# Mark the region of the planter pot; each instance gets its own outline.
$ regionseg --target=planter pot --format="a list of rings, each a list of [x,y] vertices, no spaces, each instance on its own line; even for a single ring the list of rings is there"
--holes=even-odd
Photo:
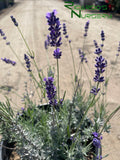
[[[0,0],[0,10],[4,8],[4,0]]]
[[[4,0],[4,7],[7,8],[9,4],[9,0]]]
[[[14,0],[9,0],[9,4],[12,5],[14,5]]]
[[[14,148],[15,146],[15,142],[13,142],[9,143],[6,139],[5,141],[1,141],[0,150],[0,160],[9,160],[12,152],[14,151],[11,149],[7,149],[10,148]]]

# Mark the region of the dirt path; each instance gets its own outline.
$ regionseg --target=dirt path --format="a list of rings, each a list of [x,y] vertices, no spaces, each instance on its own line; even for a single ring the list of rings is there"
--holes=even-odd
[[[47,63],[46,58],[44,46],[44,41],[48,32],[47,28],[48,28],[45,16],[47,12],[51,12],[55,8],[58,12],[58,16],[60,17],[61,23],[65,22],[67,25],[69,36],[72,41],[72,45],[77,69],[79,61],[78,51],[78,47],[82,48],[83,44],[83,40],[84,28],[85,22],[89,19],[81,19],[75,16],[72,19],[70,16],[70,10],[64,7],[64,3],[60,0],[16,0],[16,4],[12,8],[8,8],[7,10],[0,11],[0,27],[5,33],[7,37],[20,59],[24,64],[24,54],[27,50],[25,47],[20,35],[15,27],[11,21],[10,16],[12,15],[16,18],[23,33],[29,44],[31,49],[35,51],[36,55],[36,60],[40,70],[46,68]],[[106,37],[104,50],[103,54],[108,61],[108,75],[112,67],[115,69],[112,75],[109,83],[107,100],[109,104],[108,108],[110,112],[111,111],[120,104],[120,61],[119,57],[117,65],[113,63],[117,52],[118,43],[120,40],[120,20],[113,18],[111,19],[103,18],[101,19],[90,19],[90,24],[89,33],[86,42],[85,51],[86,49],[88,59],[88,63],[94,76],[94,68],[93,64],[95,55],[94,54],[94,49],[93,40],[97,40],[100,44],[100,33],[102,29],[104,30]],[[15,109],[21,108],[22,105],[21,98],[14,94],[12,94],[13,91],[21,95],[25,92],[24,83],[26,81],[31,85],[30,79],[26,72],[9,48],[5,43],[0,36],[0,57],[6,57],[11,59],[17,61],[17,65],[14,67],[4,64],[4,62],[0,61],[1,75],[0,73],[1,78],[0,83],[1,89],[0,100],[3,100],[4,97],[1,95],[7,93],[3,90],[7,85],[11,90],[9,96],[11,97],[15,104],[13,105]],[[105,135],[103,140],[104,144],[103,151],[110,154],[106,160],[119,160],[120,154],[119,150],[120,146],[120,112],[111,120],[112,128],[111,133]],[[63,44],[61,49],[63,54],[60,61],[60,76],[61,96],[65,89],[67,92],[67,98],[72,96],[72,91],[71,74],[73,71],[72,61],[67,42],[63,39]],[[56,62],[52,55],[52,49],[50,49],[49,57],[50,63],[55,66]],[[85,87],[88,92],[88,81],[86,77],[87,76],[83,76]],[[90,12],[83,12],[84,15]],[[29,89],[31,92],[33,86]],[[88,68],[85,69],[89,72]],[[87,51],[89,50],[90,54]]]

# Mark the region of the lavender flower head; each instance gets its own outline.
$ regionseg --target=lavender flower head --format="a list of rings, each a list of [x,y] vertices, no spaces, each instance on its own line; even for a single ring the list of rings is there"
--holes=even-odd
[[[105,71],[105,67],[107,66],[106,61],[101,55],[100,57],[96,57],[95,61],[96,61],[95,67],[98,69],[95,70],[95,74],[94,81],[97,82],[103,82],[104,81],[104,77],[102,76],[101,78],[101,74]]]
[[[11,17],[11,19],[16,27],[18,27],[18,23],[14,17],[13,16],[9,16]]]
[[[116,55],[117,56],[119,56],[120,50],[120,43],[119,41],[118,52]]]
[[[61,39],[63,39],[59,36],[61,36],[60,28],[61,29],[60,25],[61,25],[59,20],[60,19],[56,17],[56,10],[52,10],[54,11],[50,13],[47,13],[46,17],[48,20],[47,21],[49,26],[50,26],[48,30],[50,31],[50,45],[53,46],[59,47],[62,43],[61,44]]]
[[[95,138],[93,138],[93,145],[98,148],[102,147],[101,146],[101,143],[99,139]]]
[[[85,32],[84,37],[88,36],[87,35],[87,34],[89,27],[89,22],[90,24],[89,20],[88,20],[85,25]]]
[[[93,141],[93,145],[98,148],[102,147],[101,146],[101,142],[102,136],[98,136],[100,135],[96,132],[93,132],[92,136],[93,135],[94,136]]]
[[[101,48],[96,48],[95,52],[94,53],[98,55],[100,55],[102,52]]]
[[[0,29],[0,33],[3,38],[3,40],[7,40],[7,36],[6,38],[4,31],[3,33],[2,29]],[[10,45],[10,42],[6,42],[6,45]]]
[[[102,156],[100,155],[99,157],[99,154],[96,158],[96,160],[102,160]]]
[[[120,41],[119,43],[118,52],[120,52]]]
[[[58,47],[56,50],[55,49],[53,55],[55,59],[60,59],[60,58],[62,54],[62,53]]]
[[[93,41],[96,49],[94,53],[98,55],[100,55],[102,52],[101,48],[98,47],[98,44],[96,40]],[[102,43],[101,46],[103,45]]]
[[[98,49],[98,45],[96,40],[93,41],[96,49],[97,47]]]
[[[16,64],[16,62],[6,58],[1,58],[1,60],[8,64],[12,64],[14,67]]]
[[[66,25],[67,24],[63,23],[63,33],[65,36],[65,38],[68,38],[66,27]]]
[[[45,39],[44,45],[46,50],[47,50],[49,45],[50,45],[50,38],[48,34],[47,39],[46,41]]]
[[[31,66],[29,57],[25,54],[24,55],[24,59],[26,63],[26,66],[28,70],[28,72],[29,72],[33,71],[30,69]]]
[[[97,89],[96,87],[93,87],[90,92],[91,93],[95,95],[97,95],[97,94],[100,90],[100,88]]]
[[[22,112],[26,111],[25,110],[25,108],[21,107]]]
[[[1,36],[5,36],[5,34],[2,30],[1,28],[0,31]]]
[[[96,57],[95,62],[96,60],[95,68],[96,66],[94,81],[99,83],[104,81],[104,77],[100,75],[105,71],[105,67],[107,66],[107,62],[101,55],[100,57]],[[90,92],[91,93],[95,95],[97,95],[98,91],[99,93],[100,88],[93,87]]]
[[[81,62],[85,61],[85,63],[89,62],[87,60],[87,58],[85,58],[85,54],[80,50],[82,49],[79,49],[79,53],[81,61]]]
[[[44,78],[46,88],[47,96],[49,100],[49,104],[52,105],[57,105],[57,100],[55,99],[56,95],[56,88],[53,83],[54,80],[53,77],[48,77],[48,79],[46,78]]]
[[[105,39],[105,35],[103,29],[101,32],[101,40],[104,41]]]

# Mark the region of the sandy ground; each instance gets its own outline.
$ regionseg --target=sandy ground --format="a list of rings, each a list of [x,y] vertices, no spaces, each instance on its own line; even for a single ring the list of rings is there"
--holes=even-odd
[[[23,63],[24,65],[24,54],[27,50],[16,28],[11,21],[10,16],[12,15],[16,18],[23,33],[31,49],[34,50],[36,57],[35,56],[39,69],[46,69],[47,64],[45,51],[44,46],[44,41],[48,32],[48,28],[45,16],[47,12],[50,12],[54,9],[56,9],[60,18],[62,24],[64,21],[67,25],[69,36],[72,41],[71,45],[72,45],[75,61],[76,67],[76,71],[80,60],[78,53],[78,48],[82,48],[83,44],[84,25],[88,18],[84,19],[79,18],[75,15],[72,19],[70,15],[70,10],[64,7],[64,2],[60,0],[17,0],[14,6],[4,10],[0,11],[0,28],[5,32],[8,42],[9,40],[15,51]],[[118,43],[120,40],[120,18],[114,18],[110,19],[106,18],[102,18],[100,19],[90,19],[90,24],[89,33],[86,41],[85,50],[87,54],[88,62],[91,72],[94,77],[94,57],[95,59],[93,40],[97,40],[100,45],[101,42],[100,37],[100,33],[102,29],[104,30],[106,37],[104,50],[103,55],[107,59],[108,63],[108,68],[107,72],[109,75],[112,68],[114,68],[113,73],[109,82],[107,98],[107,102],[109,103],[108,108],[110,112],[114,110],[120,103],[119,99],[120,95],[120,59],[118,58],[117,64],[114,64],[115,56],[117,52]],[[16,95],[23,95],[25,91],[25,86],[24,82],[28,82],[29,88],[28,87],[29,92],[34,90],[29,77],[27,73],[24,69],[11,51],[9,47],[5,45],[5,41],[3,41],[0,36],[0,57],[5,58],[3,57],[9,58],[16,61],[18,63],[15,67],[5,64],[1,60],[0,63],[1,72],[0,87],[0,101],[4,100],[4,95],[8,95],[12,100],[14,102],[13,106],[15,110],[20,109],[22,105],[21,97]],[[60,62],[60,75],[61,97],[66,89],[66,98],[71,98],[73,93],[71,75],[73,72],[73,68],[72,61],[68,44],[63,37],[63,44],[61,48],[62,52],[62,56]],[[102,140],[104,145],[103,150],[103,155],[109,153],[109,157],[106,158],[106,160],[119,160],[120,154],[120,111],[111,121],[112,128],[110,134],[105,134],[103,140]],[[49,49],[49,57],[50,63],[56,68],[56,62],[52,55],[53,49]],[[83,72],[83,78],[85,86],[84,88],[89,92],[89,88],[88,79]],[[93,79],[87,66],[85,66],[88,73],[91,79]],[[4,90],[6,86],[11,90],[9,93]],[[86,11],[82,13],[84,14],[90,13]],[[35,103],[39,103],[37,99]],[[34,69],[34,75],[36,72]]]

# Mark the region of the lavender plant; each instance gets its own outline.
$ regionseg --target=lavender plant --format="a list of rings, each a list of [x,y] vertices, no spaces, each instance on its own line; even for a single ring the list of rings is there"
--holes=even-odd
[[[101,33],[101,37],[102,43],[101,47],[98,46],[97,41],[94,40],[96,58],[95,59],[95,75],[90,83],[94,82],[93,88],[90,84],[90,91],[87,97],[85,94],[84,86],[81,82],[81,78],[79,78],[79,72],[80,68],[78,68],[78,72],[76,72],[76,67],[74,61],[74,55],[72,49],[71,42],[68,38],[66,27],[66,24],[63,24],[63,33],[68,41],[69,43],[71,54],[73,60],[74,74],[75,77],[74,82],[74,92],[71,100],[65,98],[66,91],[60,99],[59,72],[59,60],[61,59],[62,53],[60,49],[62,42],[62,37],[61,33],[60,20],[56,16],[56,10],[54,10],[46,15],[50,33],[47,37],[44,44],[47,51],[49,51],[49,47],[55,47],[53,55],[56,60],[57,68],[57,82],[52,72],[50,64],[48,62],[48,69],[49,73],[45,76],[44,74],[39,72],[39,69],[35,60],[35,53],[31,50],[20,29],[18,23],[15,18],[11,16],[12,21],[17,28],[28,50],[28,52],[24,54],[25,66],[23,66],[27,72],[31,77],[36,88],[37,93],[39,98],[39,102],[45,99],[47,104],[37,105],[29,98],[29,94],[24,95],[24,106],[16,114],[12,108],[11,103],[7,97],[6,102],[0,102],[0,129],[2,136],[4,140],[8,140],[16,143],[16,147],[14,149],[19,155],[21,159],[26,160],[30,159],[33,160],[78,160],[100,160],[106,155],[102,155],[102,138],[104,138],[102,134],[104,132],[110,132],[110,126],[108,123],[113,116],[120,110],[120,106],[114,110],[111,114],[107,114],[106,109],[106,104],[102,102],[100,98],[102,89],[101,85],[106,83],[106,77],[103,75],[106,71],[108,61],[101,55],[103,50],[103,42],[105,39],[105,35],[103,30]],[[85,40],[88,36],[89,20],[85,25],[85,29],[83,49],[79,49],[80,65],[87,64],[87,55],[84,50]],[[19,62],[22,64],[21,60],[19,58],[9,42],[6,41],[6,43],[17,57]],[[32,70],[32,65],[34,65],[38,73],[39,81],[35,76]],[[17,63],[13,61],[5,58],[0,60],[13,65]],[[4,40],[8,39],[0,28],[0,33]],[[120,44],[119,42],[118,53],[120,52]],[[91,117],[91,108],[94,110]]]

